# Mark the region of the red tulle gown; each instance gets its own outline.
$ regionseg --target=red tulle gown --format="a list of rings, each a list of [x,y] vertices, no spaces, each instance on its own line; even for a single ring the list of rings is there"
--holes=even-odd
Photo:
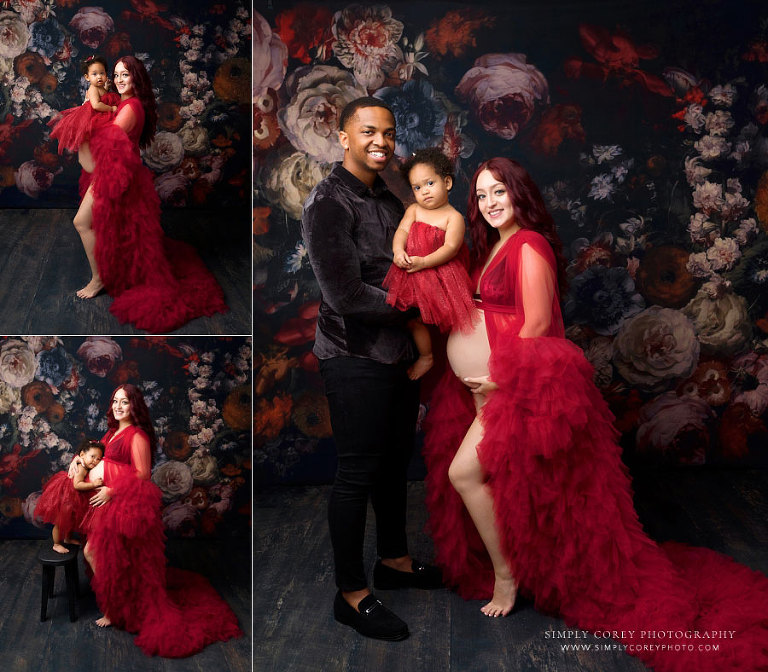
[[[242,635],[236,616],[204,577],[188,571],[166,567],[165,538],[161,517],[161,491],[149,478],[151,458],[148,439],[144,431],[131,425],[116,435],[110,430],[105,437],[104,484],[113,490],[111,499],[103,506],[90,508],[83,522],[88,538],[88,546],[94,558],[94,573],[92,584],[99,607],[111,620],[115,626],[137,634],[134,642],[147,654],[174,658],[192,655],[211,643]]]
[[[123,323],[129,322],[152,333],[166,333],[178,328],[195,318],[228,311],[221,288],[191,245],[165,237],[160,221],[160,202],[154,187],[152,172],[140,161],[139,144],[145,114],[138,97],[132,97],[120,102],[117,115],[128,105],[136,121],[128,134],[114,123],[94,128],[90,140],[90,148],[96,167],[93,173],[82,171],[80,181],[81,197],[93,185],[93,230],[96,236],[95,256],[100,275],[107,292],[114,298],[109,310]]]
[[[110,112],[99,112],[94,110],[90,102],[86,100],[82,105],[64,110],[47,124],[52,127],[50,138],[58,140],[58,151],[60,155],[66,149],[75,153],[82,143],[90,138],[91,133],[98,128],[112,123],[115,115]],[[107,105],[118,106],[121,98],[118,94],[108,92],[99,100]]]
[[[654,670],[686,672],[767,670],[768,662],[768,578],[716,552],[675,543],[656,544],[643,531],[633,506],[630,478],[621,458],[612,414],[592,381],[592,368],[576,345],[565,339],[557,298],[551,301],[552,324],[545,337],[523,339],[517,335],[525,320],[522,296],[545,276],[554,288],[554,255],[543,236],[523,229],[509,239],[482,276],[480,291],[491,347],[490,376],[498,385],[481,411],[484,434],[478,448],[478,457],[489,481],[502,548],[522,592],[533,597],[537,609],[561,616],[569,626],[601,633],[609,631]],[[478,534],[460,498],[448,481],[449,464],[474,416],[474,407],[468,391],[449,370],[433,395],[424,449],[427,466],[427,501],[438,562],[448,583],[467,599],[491,598],[494,581],[492,566]],[[524,243],[538,253],[523,275],[520,260]],[[710,639],[677,639],[680,632],[716,634]],[[719,644],[719,651],[699,651],[698,645]]]
[[[469,252],[463,244],[459,254],[444,264],[409,274],[393,264],[383,282],[383,288],[388,289],[387,302],[401,311],[414,306],[419,308],[423,322],[436,325],[445,332],[457,329],[465,331],[471,327],[476,315],[467,269]],[[415,220],[411,226],[406,244],[406,253],[410,256],[426,256],[441,247],[445,240],[445,231],[435,226]]]
[[[35,507],[35,516],[44,522],[53,524],[58,526],[61,540],[70,539],[72,532],[79,532],[80,523],[89,506],[89,499],[93,493],[86,491],[77,491],[73,485],[73,480],[68,477],[67,471],[61,471],[53,475],[50,480],[46,483]]]

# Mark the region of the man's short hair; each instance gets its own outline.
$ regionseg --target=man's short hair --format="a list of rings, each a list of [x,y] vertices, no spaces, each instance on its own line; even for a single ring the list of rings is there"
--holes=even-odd
[[[351,101],[343,108],[339,120],[339,130],[344,131],[348,121],[354,116],[358,109],[373,107],[377,107],[385,109],[395,118],[394,111],[382,100],[372,96],[364,96]]]

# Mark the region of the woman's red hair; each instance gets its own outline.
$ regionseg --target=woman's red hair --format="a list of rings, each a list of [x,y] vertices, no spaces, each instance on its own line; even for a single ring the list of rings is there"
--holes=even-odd
[[[136,97],[140,100],[145,112],[145,120],[139,142],[141,148],[148,146],[154,137],[157,123],[157,107],[150,77],[142,61],[131,55],[119,57],[115,65],[121,62],[130,75]]]
[[[564,294],[567,287],[565,268],[567,263],[562,252],[562,243],[557,233],[554,220],[547,210],[540,192],[530,175],[518,162],[502,157],[494,157],[480,164],[473,176],[469,193],[467,213],[472,244],[471,259],[473,269],[484,264],[493,245],[499,238],[499,233],[487,224],[479,209],[476,188],[477,181],[481,172],[488,170],[494,178],[505,185],[515,210],[514,220],[522,228],[538,232],[550,243],[556,259],[558,284],[560,296]]]
[[[112,406],[115,395],[121,388],[125,393],[130,405],[130,414],[132,424],[142,429],[148,435],[150,444],[150,449],[152,457],[152,463],[154,463],[154,456],[157,442],[156,437],[147,406],[142,393],[135,385],[127,383],[116,388],[113,392],[110,399],[109,407],[107,411],[107,423],[109,428],[113,430],[117,429],[119,423],[115,418],[113,413]]]

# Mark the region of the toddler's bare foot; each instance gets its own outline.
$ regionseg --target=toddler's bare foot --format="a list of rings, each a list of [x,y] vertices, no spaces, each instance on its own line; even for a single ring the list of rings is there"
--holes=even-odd
[[[61,544],[57,543],[54,543],[52,549],[58,553],[62,554],[66,554],[70,552],[66,547]]]
[[[97,626],[103,628],[108,627],[111,625],[111,621],[105,614],[104,616],[96,620],[95,622]]]
[[[496,576],[492,600],[480,609],[482,612],[490,617],[507,616],[512,610],[516,601],[517,589],[517,585],[513,577],[504,578]]]
[[[417,380],[429,371],[433,365],[433,354],[420,356],[408,370],[408,375],[411,380]]]
[[[103,283],[99,277],[94,277],[86,286],[76,292],[77,296],[82,299],[89,299],[98,295],[104,288]]]

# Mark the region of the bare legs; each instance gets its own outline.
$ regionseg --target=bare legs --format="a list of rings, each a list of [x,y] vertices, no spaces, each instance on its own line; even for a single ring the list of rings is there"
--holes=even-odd
[[[460,495],[480,535],[492,561],[495,577],[493,597],[489,603],[482,607],[481,611],[490,617],[507,616],[514,606],[517,592],[516,583],[501,549],[496,523],[492,496],[484,481],[483,473],[477,453],[477,447],[483,437],[483,429],[479,417],[475,417],[449,468],[449,478],[453,486]],[[482,406],[484,398],[476,399],[477,410]]]
[[[416,380],[423,376],[433,365],[433,359],[431,337],[427,327],[420,319],[413,319],[408,324],[420,357],[414,362],[408,370],[408,375],[411,380]]]
[[[92,184],[86,192],[73,221],[75,227],[80,236],[90,266],[92,277],[88,284],[76,292],[78,297],[84,299],[92,298],[101,292],[104,286],[99,275],[95,259],[95,234],[92,228],[92,215],[93,203]],[[78,150],[78,157],[81,165],[86,172],[92,172],[95,166],[88,143],[84,142]]]
[[[65,554],[69,552],[69,549],[62,545],[61,541],[62,543],[60,532],[58,525],[54,525],[52,532],[53,550],[61,554]]]
[[[93,555],[91,552],[90,545],[87,541],[83,550],[83,554],[95,576],[96,573],[96,567],[94,561]],[[107,627],[111,625],[111,620],[106,613],[102,617],[96,620],[95,622],[98,627]]]

